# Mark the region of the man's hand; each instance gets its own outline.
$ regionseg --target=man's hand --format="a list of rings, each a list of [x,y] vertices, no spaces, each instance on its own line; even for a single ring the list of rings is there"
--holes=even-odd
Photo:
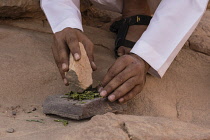
[[[92,69],[95,70],[97,69],[95,64],[94,62],[93,49],[94,45],[81,31],[77,29],[73,29],[68,27],[63,30],[59,32],[55,33],[54,38],[54,43],[52,47],[54,58],[64,82],[65,85],[68,85],[67,79],[65,77],[65,72],[68,72],[69,68],[69,59],[70,51],[74,57],[74,58],[76,61],[80,60],[80,55],[81,55],[79,46],[79,42],[81,42],[84,46],[88,56]]]
[[[125,55],[117,59],[117,61],[111,66],[102,82],[102,86],[103,87],[99,88],[100,95],[104,97],[108,96],[108,99],[112,102],[116,101],[117,100],[121,103],[127,102],[127,101],[131,99],[139,93],[141,92],[145,84],[146,78],[146,73],[148,72],[149,66],[147,63],[138,56],[134,54],[128,54],[130,55]]]

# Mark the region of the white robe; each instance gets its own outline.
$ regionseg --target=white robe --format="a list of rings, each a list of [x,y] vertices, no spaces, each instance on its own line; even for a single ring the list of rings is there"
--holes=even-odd
[[[146,61],[151,67],[149,71],[153,76],[162,77],[176,56],[190,36],[198,24],[206,9],[209,0],[162,0],[159,5],[155,12],[153,17],[147,29],[136,43],[131,52],[136,54]],[[80,0],[41,0],[41,6],[45,13],[47,17],[53,31],[55,33],[60,31],[67,27],[75,28],[79,29],[83,31],[81,20],[81,14],[79,9],[80,5]],[[122,12],[123,0],[92,0],[92,2],[98,6],[118,12]]]

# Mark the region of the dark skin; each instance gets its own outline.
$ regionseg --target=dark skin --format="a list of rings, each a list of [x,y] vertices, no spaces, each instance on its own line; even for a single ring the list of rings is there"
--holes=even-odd
[[[146,74],[148,71],[150,66],[142,59],[136,54],[131,54],[129,49],[123,46],[118,49],[118,54],[121,56],[116,61],[109,69],[107,73],[102,81],[102,85],[99,89],[100,95],[104,97],[108,97],[109,101],[113,102],[118,100],[120,103],[124,103],[131,99],[141,92],[145,84],[146,78]],[[76,29],[69,28],[65,28],[65,29],[59,32],[55,33],[54,38],[54,44],[52,47],[53,54],[57,65],[65,84],[65,85],[69,85],[65,77],[65,73],[70,69],[68,69],[69,63],[69,57],[70,51],[73,55],[75,60],[78,61],[80,58],[80,52],[78,42],[82,42],[88,55],[91,66],[93,70],[96,70],[97,68],[94,62],[93,49],[93,43],[80,31]],[[150,15],[149,8],[148,3],[147,5],[147,0],[124,0],[123,14],[123,18],[128,17],[139,14],[146,15]],[[126,39],[136,42],[140,38],[142,34],[146,29],[147,27],[143,25],[139,26],[130,26]]]

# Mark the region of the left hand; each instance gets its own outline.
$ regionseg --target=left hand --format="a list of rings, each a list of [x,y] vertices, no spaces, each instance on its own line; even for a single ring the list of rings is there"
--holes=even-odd
[[[146,62],[137,55],[135,54],[131,54],[127,55],[124,55],[117,59],[115,63],[111,66],[104,78],[101,84],[103,86],[99,88],[100,95],[104,97],[108,96],[108,100],[112,102],[116,101],[117,100],[121,103],[127,102],[127,101],[131,99],[139,93],[141,92],[145,84],[146,80],[146,73],[148,72],[149,66]]]

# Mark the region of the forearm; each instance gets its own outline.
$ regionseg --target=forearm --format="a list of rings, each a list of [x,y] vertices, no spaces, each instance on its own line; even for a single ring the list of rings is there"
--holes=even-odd
[[[83,31],[81,18],[81,14],[79,9],[80,5],[80,1],[79,0],[75,1],[71,0],[65,1],[67,0],[41,0],[41,6],[49,22],[54,33],[58,32],[62,30],[67,27],[76,28]]]

